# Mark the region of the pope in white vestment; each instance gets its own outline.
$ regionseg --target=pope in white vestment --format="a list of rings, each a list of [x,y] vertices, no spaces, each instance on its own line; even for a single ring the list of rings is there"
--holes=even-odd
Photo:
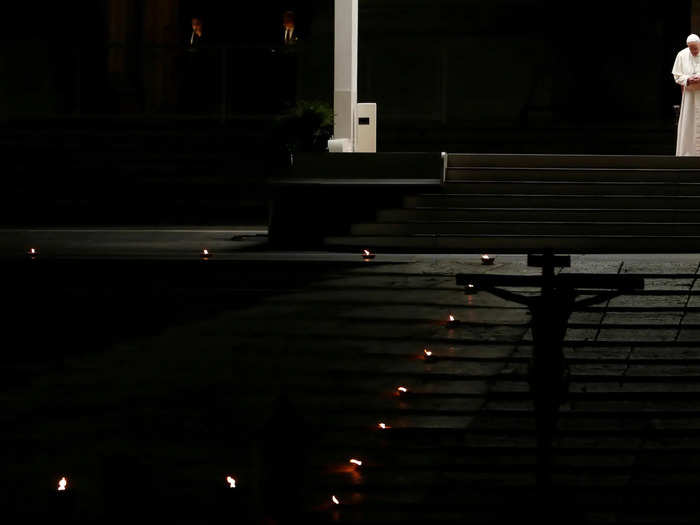
[[[676,156],[700,156],[700,39],[699,35],[691,34],[687,40],[688,47],[678,53],[672,72],[674,76],[676,83],[682,86],[683,94],[678,127]]]

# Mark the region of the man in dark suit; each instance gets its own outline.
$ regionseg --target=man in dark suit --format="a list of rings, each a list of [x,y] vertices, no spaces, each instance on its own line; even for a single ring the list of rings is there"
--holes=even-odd
[[[188,113],[201,113],[206,112],[211,96],[211,68],[207,50],[205,48],[206,42],[203,19],[199,16],[192,16],[191,21],[191,32],[187,40],[185,57],[181,83],[181,110]]]
[[[296,100],[298,65],[297,51],[294,47],[301,41],[296,22],[296,13],[291,10],[283,12],[282,26],[280,32],[280,44],[285,50],[280,54],[277,68],[280,73],[280,81],[278,82],[280,97],[283,106],[289,107],[294,105]]]
[[[188,42],[188,47],[191,49],[196,49],[199,45],[203,43],[204,35],[203,22],[200,16],[195,16],[191,18],[192,32],[190,38]]]
[[[286,46],[294,45],[299,41],[299,37],[296,25],[296,16],[294,11],[286,11],[283,15],[283,22],[281,34],[282,40],[282,44]]]

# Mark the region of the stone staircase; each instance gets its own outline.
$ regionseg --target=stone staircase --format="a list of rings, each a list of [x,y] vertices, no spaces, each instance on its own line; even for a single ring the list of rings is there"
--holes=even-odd
[[[468,154],[449,154],[446,159],[443,184],[429,192],[404,197],[403,208],[379,210],[375,223],[354,224],[348,237],[327,237],[326,246],[343,249],[366,247],[381,250],[435,252],[496,253],[520,253],[547,248],[575,253],[700,252],[700,159],[662,156],[514,155]]]

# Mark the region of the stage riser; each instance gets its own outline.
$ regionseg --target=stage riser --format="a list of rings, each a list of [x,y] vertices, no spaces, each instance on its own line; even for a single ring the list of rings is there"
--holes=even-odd
[[[397,209],[380,211],[378,215],[378,223],[436,222],[445,221],[508,221],[512,222],[527,221],[552,222],[639,222],[665,223],[682,222],[700,223],[700,210],[578,210],[556,209],[495,209]]]
[[[410,208],[420,207],[435,208],[526,208],[603,209],[630,209],[634,210],[653,209],[674,209],[678,208],[700,210],[700,196],[629,196],[588,195],[574,196],[542,195],[501,195],[481,194],[459,195],[426,194],[405,199],[405,207]]]
[[[700,158],[694,157],[650,156],[568,155],[500,155],[478,154],[448,154],[448,168],[468,167],[473,168],[483,167],[504,168],[592,168],[615,169],[621,168],[646,170],[651,169],[659,170],[670,169],[689,169],[700,170]]]
[[[452,223],[360,224],[353,226],[351,234],[359,236],[386,236],[419,235],[461,235],[468,236],[491,235],[562,236],[568,235],[623,236],[696,236],[700,237],[700,223],[694,224],[652,224],[640,223],[616,224],[594,223],[563,224],[539,223],[475,223],[456,222]]]
[[[454,183],[497,182],[520,183],[574,183],[589,184],[593,183],[630,184],[670,184],[681,183],[696,184],[700,183],[700,170],[624,170],[582,169],[578,170],[566,169],[546,169],[494,168],[490,169],[482,168],[447,169],[445,181],[450,185]]]
[[[481,237],[460,237],[444,236],[408,237],[351,236],[326,238],[327,246],[345,249],[357,250],[370,247],[379,251],[401,251],[423,253],[513,253],[518,254],[534,252],[549,248],[562,252],[575,253],[700,253],[700,237],[690,238],[646,237],[637,238],[629,237],[584,237],[580,236],[564,237],[529,237],[507,236]]]
[[[691,184],[687,183],[676,184],[672,182],[631,183],[610,183],[598,182],[582,183],[560,182],[551,183],[530,181],[508,182],[474,181],[460,183],[451,182],[443,186],[445,194],[484,194],[505,195],[509,194],[518,195],[562,195],[581,196],[585,195],[628,196],[674,196],[678,195],[687,196],[700,196],[700,184],[696,183]],[[696,179],[700,180],[700,173]]]
[[[439,252],[471,252],[520,253],[552,248],[558,251],[577,253],[610,253],[697,252],[700,248],[700,158],[549,155],[517,155],[449,154],[443,185],[418,191],[403,198],[403,209],[388,209],[378,212],[376,222],[360,221],[352,227],[348,237],[327,239],[328,245],[383,250]]]

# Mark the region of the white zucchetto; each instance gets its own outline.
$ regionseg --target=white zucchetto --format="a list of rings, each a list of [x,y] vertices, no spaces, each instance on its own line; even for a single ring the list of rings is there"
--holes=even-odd
[[[687,44],[688,44],[696,42],[700,42],[700,36],[699,36],[696,34],[692,34],[688,36],[687,40]]]

